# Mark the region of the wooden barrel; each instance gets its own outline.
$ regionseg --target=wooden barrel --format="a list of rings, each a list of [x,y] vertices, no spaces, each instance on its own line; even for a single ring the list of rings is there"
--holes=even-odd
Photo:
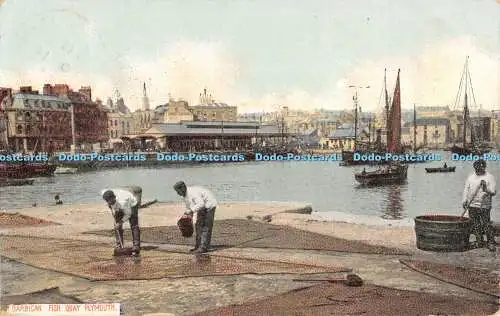
[[[136,198],[138,202],[138,205],[141,205],[142,201],[142,188],[139,186],[128,186],[124,188],[132,193],[133,193]]]
[[[471,226],[469,218],[459,217],[460,216],[437,215],[416,216],[415,221],[416,244],[418,249],[428,251],[443,252],[464,251],[469,248],[469,242]]]

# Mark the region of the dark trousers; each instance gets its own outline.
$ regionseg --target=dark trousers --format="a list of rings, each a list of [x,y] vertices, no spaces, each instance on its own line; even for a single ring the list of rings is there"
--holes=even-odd
[[[472,231],[470,232],[476,236],[476,240],[479,244],[484,243],[483,235],[486,235],[487,241],[489,243],[495,243],[494,237],[494,233],[491,219],[490,214],[492,209],[484,209],[471,207],[469,210],[469,214],[471,221]]]
[[[208,250],[210,246],[212,233],[213,224],[214,224],[215,207],[208,209],[204,209],[197,212],[197,217],[195,225],[196,243],[194,248],[200,248],[204,250]]]
[[[132,211],[131,215],[129,219],[129,224],[130,224],[133,242],[133,248],[140,250],[140,234],[139,221],[138,212],[139,208],[137,205],[136,207],[132,207]],[[119,222],[115,224],[115,235],[117,246],[124,243],[123,235],[124,231],[123,230],[123,222]]]

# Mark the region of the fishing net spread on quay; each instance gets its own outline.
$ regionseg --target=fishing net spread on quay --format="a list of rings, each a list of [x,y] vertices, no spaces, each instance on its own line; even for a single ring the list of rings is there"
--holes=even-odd
[[[401,263],[410,268],[417,271],[428,275],[443,281],[457,285],[477,292],[491,295],[500,298],[500,276],[494,272],[480,269],[475,269],[449,265],[448,264],[436,263],[426,261],[414,260],[400,260]]]
[[[360,287],[350,287],[339,284],[323,284],[256,301],[246,303],[239,305],[234,305],[194,314],[198,316],[236,315],[241,316],[266,315],[291,315],[298,316],[321,315],[447,315],[491,315],[498,311],[498,305],[475,300],[469,300],[461,297],[447,296],[418,292],[399,290],[372,285],[364,285]]]
[[[214,248],[221,248],[234,247],[296,249],[311,250],[318,250],[373,254],[394,255],[406,255],[408,254],[400,250],[379,246],[374,246],[358,241],[353,241],[320,234],[285,226],[258,222],[250,220],[238,219],[232,219],[228,220],[221,220],[215,221],[211,243]],[[186,238],[182,237],[177,226],[160,226],[158,227],[141,227],[141,240],[146,243],[165,244],[191,245],[194,244],[194,237]],[[101,230],[86,233],[113,237],[115,233],[111,230]],[[130,230],[126,230],[125,235],[127,239],[131,239],[131,234]]]
[[[340,267],[326,267],[310,265],[225,257],[211,255],[195,256],[187,254],[153,250],[142,252],[140,258],[128,257],[113,257],[113,248],[108,244],[74,240],[67,240],[21,236],[3,236],[2,256],[40,268],[69,274],[92,280],[141,280],[158,279],[170,277],[189,277],[213,275],[255,274],[298,273],[302,274],[311,273],[347,272],[351,269]]]
[[[0,212],[0,228],[7,228],[25,226],[39,226],[56,225],[60,224],[56,223],[37,218],[24,215],[17,213],[10,213]]]

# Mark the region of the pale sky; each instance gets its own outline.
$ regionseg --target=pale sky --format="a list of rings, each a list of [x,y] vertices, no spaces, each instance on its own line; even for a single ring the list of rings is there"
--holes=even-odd
[[[353,91],[348,85],[372,86],[359,91],[360,104],[366,110],[376,110],[383,84],[384,68],[388,68],[388,87],[392,95],[397,69],[401,67],[401,89],[403,108],[418,105],[454,105],[465,58],[470,55],[470,71],[477,104],[486,109],[498,109],[500,105],[500,5],[496,0],[302,0],[298,1],[260,0],[42,0],[0,0],[0,86],[17,88],[21,85],[32,85],[41,90],[43,83],[68,83],[76,90],[82,85],[92,85],[94,95],[105,101],[117,88],[131,109],[139,108],[143,80],[148,85],[151,105],[167,103],[169,92],[175,98],[183,98],[195,104],[201,91],[206,87],[213,92],[216,100],[239,106],[239,112],[273,110],[282,105],[309,110],[316,108],[335,109],[351,108]]]

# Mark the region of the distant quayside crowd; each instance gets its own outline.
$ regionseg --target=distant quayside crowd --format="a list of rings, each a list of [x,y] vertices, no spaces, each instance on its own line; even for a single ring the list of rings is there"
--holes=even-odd
[[[245,154],[241,153],[230,154],[226,153],[221,154],[215,153],[191,153],[159,152],[146,155],[143,153],[119,153],[107,154],[94,152],[89,154],[69,154],[61,153],[56,155],[55,159],[61,162],[105,161],[108,162],[137,162],[150,160],[178,162],[241,162],[250,160]],[[378,162],[383,161],[404,162],[427,161],[442,161],[441,155],[433,153],[427,154],[394,154],[390,153],[380,154],[366,154],[354,153],[353,161],[369,161]],[[337,153],[331,154],[296,154],[292,153],[282,154],[271,154],[255,153],[255,157],[251,161],[307,161],[311,162],[342,161],[342,155]],[[46,154],[27,155],[18,153],[19,154],[12,154],[0,155],[0,162],[48,162],[50,157]],[[487,153],[482,155],[467,155],[451,154],[451,161],[475,161],[481,159],[488,161],[500,161],[500,154]]]

